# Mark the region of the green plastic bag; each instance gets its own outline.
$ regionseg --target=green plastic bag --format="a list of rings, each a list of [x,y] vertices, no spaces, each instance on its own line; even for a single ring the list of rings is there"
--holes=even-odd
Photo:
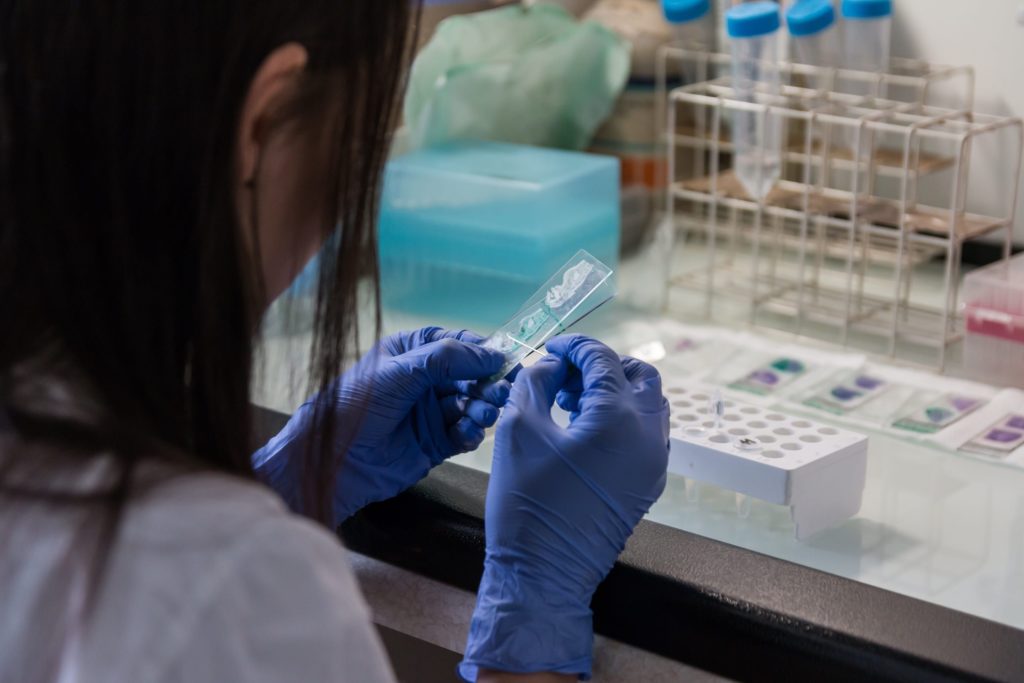
[[[598,126],[609,114],[629,75],[630,60],[629,45],[603,26],[589,22],[580,23],[559,6],[541,4],[528,7],[515,6],[445,19],[414,62],[404,105],[404,114],[412,149],[463,139],[492,140],[570,149],[585,149]]]

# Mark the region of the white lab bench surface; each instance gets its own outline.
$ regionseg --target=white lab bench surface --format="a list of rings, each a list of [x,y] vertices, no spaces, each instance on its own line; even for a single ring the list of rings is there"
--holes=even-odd
[[[867,479],[859,515],[804,542],[795,540],[789,509],[753,500],[747,517],[738,516],[735,493],[701,484],[697,501],[688,497],[684,478],[670,475],[666,491],[647,516],[649,520],[1019,628],[1024,630],[1024,472],[948,454],[884,435],[871,434]],[[488,440],[476,453],[455,457],[454,462],[487,471],[493,440]]]
[[[688,495],[684,478],[671,475],[664,494],[647,516],[648,520],[1024,630],[1024,471],[964,457],[880,433],[867,431],[870,439],[866,485],[859,515],[804,542],[795,540],[788,508],[752,500],[749,515],[739,516],[735,493],[700,484],[698,496]],[[372,607],[383,625],[421,632],[424,639],[450,648],[461,647],[466,623],[451,628],[452,635],[440,635],[430,621],[441,613],[427,607],[442,591],[433,582],[365,558],[357,558],[358,569]],[[254,396],[255,403],[281,411],[291,411],[303,398],[294,388],[303,371],[308,336],[270,334],[265,346],[263,380]],[[642,313],[617,303],[601,310],[581,325],[579,330],[600,337],[622,353],[638,342],[637,329],[655,328],[660,319],[686,320],[674,305],[658,316]],[[456,463],[488,472],[494,437],[489,437],[477,452],[453,458]],[[473,597],[455,589],[444,587],[450,594],[443,614],[469,617]],[[385,313],[383,333],[442,321],[423,321]],[[393,599],[381,576],[391,576],[415,594],[415,599]],[[741,312],[731,319],[716,321],[728,327],[746,329],[747,317]],[[946,374],[959,375],[955,351]],[[932,264],[936,281],[941,277],[941,264]],[[615,653],[608,662],[631,655]],[[923,296],[929,295],[928,286],[918,288]],[[928,265],[918,278],[928,278]],[[835,419],[834,425],[851,427]],[[819,414],[816,420],[830,422]]]

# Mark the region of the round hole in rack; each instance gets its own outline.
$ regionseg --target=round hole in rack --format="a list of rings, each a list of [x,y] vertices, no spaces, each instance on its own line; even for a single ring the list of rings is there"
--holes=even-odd
[[[774,421],[782,421],[786,419],[783,415],[775,413],[771,413],[765,416],[767,420]]]
[[[793,430],[786,428],[778,428],[772,431],[776,434],[786,436],[794,434]]]
[[[729,430],[729,433],[738,436],[745,436],[751,433],[747,430],[742,428],[734,428]]]
[[[765,428],[769,425],[762,421],[753,421],[748,423],[751,428],[760,429]]]
[[[734,414],[727,414],[723,416],[723,419],[734,422],[735,421],[739,421],[742,419],[741,416]]]
[[[795,427],[803,429],[809,428],[813,426],[810,422],[804,421],[796,421],[792,423]]]
[[[838,434],[838,430],[830,427],[823,427],[816,430],[821,434],[829,436],[833,436]]]
[[[771,459],[778,459],[783,458],[785,454],[783,452],[775,450],[770,450],[760,453],[763,457]]]
[[[723,403],[726,408],[731,408],[736,406],[735,402],[727,400],[723,402]]]
[[[683,408],[688,408],[692,407],[692,403],[688,401],[682,400],[677,400],[672,402],[672,406]]]
[[[800,435],[800,440],[807,443],[818,443],[822,441],[821,437],[812,434]]]
[[[730,442],[729,436],[722,434],[716,434],[710,437],[710,441],[717,443],[724,444]]]
[[[761,435],[757,437],[761,442],[767,444],[774,443],[778,440],[773,436],[765,434],[766,435]]]
[[[691,414],[683,414],[675,417],[680,421],[690,422],[694,422],[699,420],[698,416]]]
[[[716,422],[712,421],[706,421],[704,422],[703,423],[703,427],[708,428],[714,427]]]
[[[751,452],[760,450],[761,446],[760,442],[756,438],[750,437],[741,437],[736,440],[734,444],[737,449],[742,451]]]
[[[707,430],[705,428],[698,426],[694,425],[686,428],[685,431],[686,434],[693,437],[701,436],[706,433]]]
[[[739,411],[745,414],[756,414],[760,412],[758,408],[751,406],[744,406]]]
[[[702,407],[697,409],[697,412],[701,414],[706,414],[708,413],[708,409],[706,407]]]
[[[708,395],[701,393],[699,393],[692,396],[693,400],[700,401],[704,400],[705,401],[709,399]]]
[[[682,388],[678,387],[671,387],[666,390],[667,393],[677,395],[685,394],[686,390]]]
[[[788,442],[781,444],[781,448],[785,450],[792,451],[798,451],[802,449],[802,447],[799,443]]]
[[[670,425],[671,429],[677,429],[681,427],[681,423],[673,420],[671,422],[670,420]]]

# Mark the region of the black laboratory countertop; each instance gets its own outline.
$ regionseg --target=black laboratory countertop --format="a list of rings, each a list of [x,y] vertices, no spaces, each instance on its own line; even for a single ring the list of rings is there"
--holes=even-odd
[[[1024,631],[645,520],[637,528],[620,559],[594,597],[595,630],[602,635],[737,680],[827,680],[831,682],[874,680],[973,680],[1024,681]],[[339,531],[346,545],[354,551],[463,589],[475,591],[481,575],[484,550],[483,516],[487,474],[446,462],[433,470],[429,477],[395,499],[369,506],[344,523]],[[271,435],[284,423],[285,415],[259,410],[259,435]]]

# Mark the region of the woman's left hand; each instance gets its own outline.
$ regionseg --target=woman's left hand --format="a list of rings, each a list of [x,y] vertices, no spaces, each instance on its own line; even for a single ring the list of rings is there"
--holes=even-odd
[[[390,498],[422,479],[433,466],[456,454],[476,449],[484,438],[484,430],[495,423],[511,389],[508,381],[487,382],[503,365],[503,354],[477,345],[483,338],[466,331],[451,332],[434,327],[389,336],[342,377],[335,392],[336,421],[342,426],[346,420],[360,420],[360,429],[343,457],[335,490],[334,505],[337,524],[368,503]],[[283,431],[253,456],[255,470],[296,509],[302,508],[297,504],[299,463],[311,431],[313,401],[301,406]]]

